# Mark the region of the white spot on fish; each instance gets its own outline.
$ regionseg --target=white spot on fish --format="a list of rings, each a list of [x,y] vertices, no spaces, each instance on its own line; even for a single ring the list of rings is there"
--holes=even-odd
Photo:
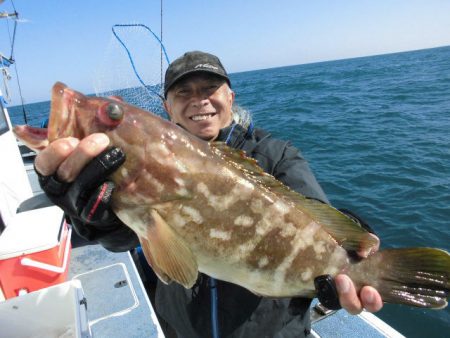
[[[285,203],[282,201],[276,201],[273,205],[273,209],[274,209],[279,212],[283,216],[289,212],[289,206]]]
[[[318,224],[314,222],[310,222],[310,224],[301,232],[299,231],[291,242],[292,248],[291,253],[286,257],[284,259],[275,271],[274,277],[275,285],[274,284],[275,290],[279,289],[279,291],[283,287],[287,270],[291,267],[292,263],[297,256],[300,250],[304,249],[306,244],[311,246],[313,239],[314,235],[320,228]]]
[[[197,149],[197,152],[200,156],[205,157],[207,156],[206,153],[205,153],[199,149]]]
[[[316,242],[315,242],[313,246],[314,246],[314,250],[316,254],[320,255],[325,252],[326,252],[325,243],[324,241],[318,241]]]
[[[124,167],[122,167],[121,172],[122,176],[125,178],[129,177],[128,176],[128,170]]]
[[[210,237],[213,238],[221,239],[222,240],[227,241],[231,239],[231,233],[230,231],[226,231],[215,229],[210,229]]]
[[[229,168],[223,167],[221,170],[221,176],[228,178],[228,177],[230,178],[234,178],[236,177],[234,173]]]
[[[157,143],[149,143],[147,146],[146,151],[149,157],[150,157],[159,163],[163,166],[167,168],[167,171],[174,170],[178,171],[180,173],[185,173],[188,171],[186,165],[181,161],[177,158],[173,156],[173,154],[167,147],[163,141]]]
[[[256,224],[256,232],[259,236],[263,236],[269,232],[273,229],[278,227],[284,230],[285,226],[284,215],[290,210],[287,204],[281,201],[269,204],[268,206],[260,200],[255,200],[251,202],[250,208],[253,212],[258,213],[262,215],[261,221]],[[284,234],[288,236],[292,229],[287,228],[284,233]],[[295,234],[296,230],[291,233]]]
[[[312,275],[312,270],[309,268],[308,268],[303,272],[301,274],[301,279],[305,282],[309,281],[311,279]]]
[[[238,257],[244,258],[246,257],[253,252],[258,242],[254,239],[238,246]]]
[[[161,183],[155,178],[147,171],[146,171],[144,175],[145,181],[155,187],[156,191],[159,193],[163,192],[164,188],[164,185]]]
[[[272,204],[273,202],[274,204],[274,201],[272,197],[267,194],[262,194],[262,196],[267,202]]]
[[[263,218],[257,223],[256,230],[256,234],[262,237],[263,236],[268,232],[275,227],[274,223],[272,221],[265,218]]]
[[[181,173],[187,173],[188,171],[188,170],[185,164],[180,161],[176,159],[174,159],[175,164],[175,168]]]
[[[172,220],[174,225],[180,228],[184,226],[187,222],[185,218],[184,218],[179,214],[173,214],[172,216]]]
[[[291,223],[287,223],[282,229],[280,233],[281,236],[284,237],[290,237],[294,236],[297,230],[295,226]]]
[[[238,178],[237,181],[238,185],[238,189],[241,195],[241,199],[245,199],[251,196],[249,196],[254,190],[255,189],[254,184],[253,184],[247,180],[242,178]]]
[[[230,192],[228,194],[219,196],[220,195],[215,195],[210,193],[209,189],[205,183],[201,182],[197,186],[197,191],[204,195],[207,200],[209,205],[217,211],[221,212],[227,210],[230,206],[239,201],[241,197],[239,193],[234,189]]]
[[[185,188],[186,184],[184,180],[183,179],[179,177],[175,177],[174,180],[177,185],[180,188],[176,189],[175,193],[180,196],[185,197],[189,196],[189,191]]]
[[[181,189],[177,189],[175,192],[178,196],[185,197],[189,196],[189,191],[185,188],[179,188]]]
[[[268,265],[269,261],[267,256],[263,256],[263,258],[262,256],[258,262],[258,267],[261,268],[262,268]]]
[[[253,220],[251,217],[244,215],[240,215],[234,220],[234,224],[238,226],[241,226],[248,227],[252,225],[254,221]]]
[[[340,270],[340,268],[343,264],[344,262],[348,262],[348,255],[346,251],[341,247],[337,245],[331,255],[328,261],[328,266],[324,269],[323,274],[328,274],[333,275],[337,274]]]
[[[158,155],[159,154],[163,156],[167,156],[171,154],[171,152],[164,143],[159,143],[158,145],[159,151]]]
[[[176,177],[174,180],[177,185],[181,187],[184,187],[185,186],[185,182],[182,178]]]
[[[185,215],[190,217],[193,222],[199,224],[203,223],[203,218],[198,210],[195,209],[191,207],[185,206],[183,206],[182,209],[182,213]]]
[[[315,242],[314,237],[314,236],[319,229],[320,228],[318,224],[316,222],[312,221],[305,227],[301,233],[302,233],[302,239],[307,246],[314,245]]]
[[[263,204],[261,200],[259,199],[255,199],[257,200],[252,200],[250,205],[250,209],[251,209],[253,213],[259,214],[263,214],[264,209],[263,208]]]

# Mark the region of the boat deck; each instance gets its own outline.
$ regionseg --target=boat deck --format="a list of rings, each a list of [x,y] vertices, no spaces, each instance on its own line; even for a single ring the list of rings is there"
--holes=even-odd
[[[71,261],[69,267],[69,279],[76,279],[81,282],[87,302],[87,313],[93,337],[164,337],[156,316],[131,256],[129,252],[119,253],[109,252],[99,245],[91,245],[83,243],[79,246],[75,244],[72,250]]]

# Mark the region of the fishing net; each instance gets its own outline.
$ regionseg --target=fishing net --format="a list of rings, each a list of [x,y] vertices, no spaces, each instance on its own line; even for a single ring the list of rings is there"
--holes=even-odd
[[[94,87],[96,96],[109,96],[114,95],[122,97],[127,102],[165,117],[162,104],[164,73],[170,61],[160,40],[147,26],[140,24],[122,24],[113,26],[111,38],[100,63],[94,75]]]

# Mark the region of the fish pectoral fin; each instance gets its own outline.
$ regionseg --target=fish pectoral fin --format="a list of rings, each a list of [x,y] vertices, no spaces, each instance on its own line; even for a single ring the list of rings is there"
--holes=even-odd
[[[165,221],[156,210],[152,210],[151,214],[153,222],[147,229],[147,234],[146,238],[140,236],[141,245],[145,256],[157,275],[163,282],[167,283],[171,281],[175,281],[187,288],[191,288],[197,279],[198,273],[198,268],[196,260],[192,252],[183,239],[177,235],[169,225]]]
[[[150,248],[151,244],[148,243],[147,239],[140,237],[139,236],[139,240],[141,244],[141,247],[148,264],[150,265],[152,269],[161,281],[166,284],[170,284],[172,281],[172,279],[154,263],[154,262]]]

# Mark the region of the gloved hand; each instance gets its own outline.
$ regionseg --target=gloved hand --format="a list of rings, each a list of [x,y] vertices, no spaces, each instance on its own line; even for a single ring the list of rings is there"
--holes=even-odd
[[[106,179],[125,162],[125,155],[120,148],[115,147],[104,151],[90,162],[86,166],[72,183],[60,182],[55,175],[43,176],[37,172],[40,186],[54,204],[62,208],[67,218],[79,235],[88,240],[97,240],[107,249],[113,251],[124,251],[135,247],[138,243],[136,236],[114,213],[110,208],[111,196],[115,186],[113,182]]]

